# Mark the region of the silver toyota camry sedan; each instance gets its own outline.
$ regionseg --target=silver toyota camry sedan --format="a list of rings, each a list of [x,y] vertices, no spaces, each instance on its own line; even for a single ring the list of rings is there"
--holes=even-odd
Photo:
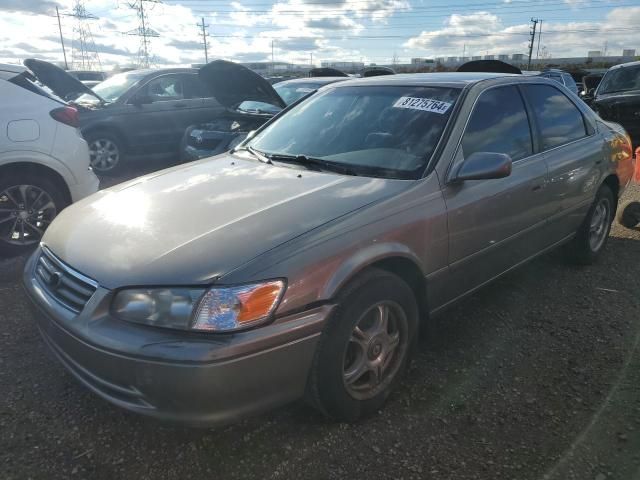
[[[375,77],[331,85],[275,117],[232,152],[148,175],[96,194],[64,210],[50,226],[24,271],[24,284],[44,340],[64,366],[85,386],[117,406],[158,418],[200,425],[222,424],[304,397],[331,418],[352,421],[380,409],[408,365],[418,332],[448,306],[515,267],[559,245],[569,260],[586,265],[594,261],[605,247],[619,197],[633,174],[630,142],[621,126],[604,122],[577,97],[553,81],[539,77],[478,73],[442,73]]]

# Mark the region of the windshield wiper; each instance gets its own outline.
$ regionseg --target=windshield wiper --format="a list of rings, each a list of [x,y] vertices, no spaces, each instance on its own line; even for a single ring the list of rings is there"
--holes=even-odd
[[[259,150],[254,149],[256,148],[250,147],[246,147],[242,148],[234,148],[231,152],[236,152],[240,150],[245,150],[250,153],[259,160],[263,163],[268,163],[269,165],[273,165],[273,163],[269,157]]]
[[[285,163],[290,163],[302,165],[308,169],[318,171],[327,170],[347,175],[357,176],[357,173],[351,167],[344,164],[338,163],[304,155],[293,155],[274,153],[264,153],[270,160]]]

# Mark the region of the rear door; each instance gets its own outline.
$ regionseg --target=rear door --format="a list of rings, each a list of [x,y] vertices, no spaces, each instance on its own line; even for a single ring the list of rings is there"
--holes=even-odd
[[[577,106],[573,99],[562,88],[545,84],[529,84],[522,87],[531,110],[538,135],[538,150],[543,152],[549,171],[549,184],[548,189],[551,205],[549,233],[558,240],[574,232],[583,220],[598,188],[599,166],[604,157],[602,138],[596,132],[594,127]]]
[[[475,152],[492,152],[509,154],[513,161],[512,174],[506,178],[448,183],[442,190],[447,207],[449,233],[449,259],[451,278],[451,300],[486,282],[544,248],[548,244],[542,233],[542,227],[549,212],[546,195],[547,167],[543,156],[535,153],[531,126],[522,96],[515,84],[490,88],[481,93],[477,100],[466,127],[454,163],[459,164]]]

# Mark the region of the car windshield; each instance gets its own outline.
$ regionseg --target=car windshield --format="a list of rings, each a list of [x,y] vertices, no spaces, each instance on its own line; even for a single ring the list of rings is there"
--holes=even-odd
[[[304,157],[319,159],[326,163],[348,168],[357,175],[381,176],[392,178],[419,178],[437,145],[460,91],[454,88],[413,86],[351,86],[331,89],[316,95],[296,106],[262,131],[248,145],[276,160],[278,155],[299,158],[304,164]]]
[[[289,83],[275,84],[273,87],[286,104],[289,105],[319,88],[318,83],[304,83],[296,82],[294,83]]]
[[[92,90],[101,98],[110,103],[115,101],[129,89],[143,78],[144,74],[137,72],[128,72],[115,75],[93,87]],[[91,103],[97,101],[95,97],[89,94],[82,94],[76,101],[80,103],[87,102]]]
[[[599,94],[603,94],[633,90],[640,90],[640,65],[629,67],[623,67],[611,70],[606,73],[600,84],[598,91]]]

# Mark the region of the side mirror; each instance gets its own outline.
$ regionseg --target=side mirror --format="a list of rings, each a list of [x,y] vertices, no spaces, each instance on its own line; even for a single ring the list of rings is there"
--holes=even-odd
[[[475,152],[466,159],[459,168],[454,177],[454,181],[478,180],[489,179],[497,179],[506,177],[510,175],[512,170],[512,160],[510,156],[506,154],[490,152]]]
[[[149,95],[141,94],[136,94],[130,98],[130,103],[134,105],[139,106],[146,104],[150,104],[153,103],[153,99]]]

